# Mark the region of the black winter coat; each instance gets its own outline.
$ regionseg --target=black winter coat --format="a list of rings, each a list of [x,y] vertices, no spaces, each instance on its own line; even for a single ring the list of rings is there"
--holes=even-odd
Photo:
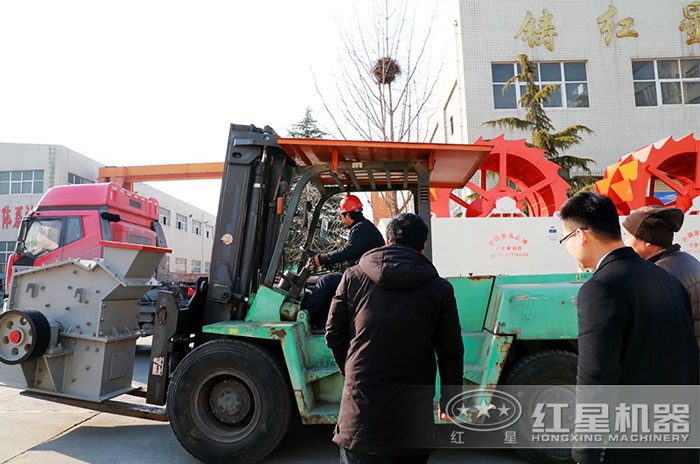
[[[688,294],[678,280],[659,267],[639,257],[632,248],[625,247],[613,251],[603,259],[592,278],[581,287],[578,297],[579,347],[577,381],[578,385],[697,385],[699,381],[698,352],[694,337]],[[697,464],[698,453],[694,450],[609,449],[601,456],[601,450],[577,448],[574,452],[575,461],[585,464],[614,463],[631,464],[652,463]]]
[[[684,286],[689,294],[691,301],[692,312],[695,325],[695,335],[698,346],[700,349],[700,262],[691,255],[680,250],[680,245],[675,244],[665,249],[659,253],[648,258],[649,261],[654,263],[661,267],[677,278]]]
[[[373,223],[365,218],[362,218],[355,221],[350,228],[348,239],[344,247],[328,253],[323,253],[319,255],[319,260],[320,264],[325,265],[347,262],[351,265],[355,265],[363,254],[372,249],[384,246],[385,242],[379,230],[375,227]]]
[[[361,258],[360,263],[345,272],[332,303],[326,329],[326,340],[345,379],[338,423],[333,441],[344,448],[372,454],[402,454],[418,448],[424,453],[433,445],[436,357],[441,380],[441,405],[443,409],[452,396],[461,391],[463,372],[463,345],[453,288],[447,281],[439,277],[435,268],[427,258],[415,250],[397,244],[371,250]]]

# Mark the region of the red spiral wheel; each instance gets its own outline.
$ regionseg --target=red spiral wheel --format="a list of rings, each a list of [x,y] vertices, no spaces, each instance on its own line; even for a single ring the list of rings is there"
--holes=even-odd
[[[558,173],[560,166],[544,158],[544,150],[527,146],[524,140],[505,140],[505,136],[501,135],[485,142],[481,137],[474,143],[478,145],[493,145],[492,151],[481,166],[481,177],[478,185],[472,182],[467,183],[467,187],[481,197],[469,204],[453,192],[437,189],[432,190],[433,208],[434,214],[439,217],[449,217],[449,199],[466,208],[466,217],[477,217],[513,215],[525,215],[525,209],[530,217],[552,216],[566,202],[569,185]],[[498,178],[497,184],[491,188],[487,187],[488,172],[496,174]]]
[[[687,212],[700,196],[700,141],[695,139],[692,133],[676,141],[670,136],[657,142],[634,151],[620,158],[620,161],[608,167],[602,180],[596,183],[597,191],[611,198],[615,204],[620,214],[625,215],[638,208],[648,205],[662,205],[675,206]],[[665,203],[654,195],[657,182],[661,182],[677,194],[675,199]]]

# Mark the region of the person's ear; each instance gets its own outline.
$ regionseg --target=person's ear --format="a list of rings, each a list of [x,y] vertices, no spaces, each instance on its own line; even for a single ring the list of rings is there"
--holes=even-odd
[[[585,229],[580,228],[578,229],[578,233],[580,236],[580,241],[581,245],[583,245],[589,241],[591,237],[588,235],[588,231]]]

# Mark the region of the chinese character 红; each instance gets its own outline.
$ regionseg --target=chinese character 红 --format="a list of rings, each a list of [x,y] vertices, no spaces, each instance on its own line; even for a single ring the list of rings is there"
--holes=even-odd
[[[683,14],[686,19],[682,20],[679,26],[680,32],[686,32],[688,38],[686,42],[689,45],[700,43],[700,1],[696,1],[691,3],[683,9]]]
[[[614,17],[618,12],[614,6],[610,5],[606,13],[597,18],[597,22],[600,26],[600,32],[604,37],[605,45],[609,46],[613,36],[616,27],[621,29],[614,35],[619,38],[632,37],[638,37],[639,33],[632,29],[634,25],[634,19],[630,17],[625,18],[615,24]]]
[[[453,444],[464,444],[463,436],[464,432],[462,431],[456,431],[456,430],[451,432],[450,439],[450,443]]]
[[[527,43],[532,48],[536,46],[544,45],[549,51],[553,51],[554,45],[554,37],[558,35],[552,22],[553,15],[549,12],[547,8],[543,8],[543,13],[537,22],[530,11],[526,11],[526,17],[514,38],[518,38],[522,33],[522,40]]]

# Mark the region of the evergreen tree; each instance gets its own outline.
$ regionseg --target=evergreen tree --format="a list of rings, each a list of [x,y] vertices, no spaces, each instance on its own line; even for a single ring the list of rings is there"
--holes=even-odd
[[[283,268],[293,267],[299,264],[302,253],[300,247],[305,243],[309,228],[312,209],[321,197],[317,189],[313,184],[309,182],[302,193],[302,199],[293,219],[293,224],[288,236],[285,246]],[[324,221],[327,226],[326,231],[331,230],[330,236],[323,235],[317,228],[311,247],[317,251],[324,251],[331,248],[336,237],[343,228],[337,213],[341,196],[337,195],[332,197],[324,204],[319,225]],[[317,120],[313,117],[311,108],[307,107],[305,114],[300,122],[293,124],[287,132],[289,137],[298,138],[320,139],[331,135],[319,128]],[[296,185],[301,176],[296,172],[292,180],[292,185]]]
[[[320,139],[330,135],[326,132],[320,129],[318,125],[318,121],[313,117],[311,108],[307,106],[305,114],[301,121],[292,125],[288,131],[288,136],[294,138],[309,138]]]
[[[550,84],[540,87],[536,82],[536,64],[530,61],[526,54],[519,54],[520,73],[509,79],[504,86],[504,92],[513,84],[525,84],[525,91],[521,96],[518,102],[526,111],[524,119],[516,117],[506,117],[484,122],[483,125],[510,130],[518,130],[531,133],[530,145],[544,150],[545,157],[561,166],[562,174],[571,186],[573,192],[593,183],[597,179],[590,175],[589,163],[595,163],[592,159],[560,154],[569,148],[582,142],[582,133],[593,134],[593,130],[583,125],[573,125],[559,132],[554,132],[554,125],[545,110],[544,103],[554,91],[560,90],[556,85]],[[569,176],[572,168],[584,173],[583,175]]]

